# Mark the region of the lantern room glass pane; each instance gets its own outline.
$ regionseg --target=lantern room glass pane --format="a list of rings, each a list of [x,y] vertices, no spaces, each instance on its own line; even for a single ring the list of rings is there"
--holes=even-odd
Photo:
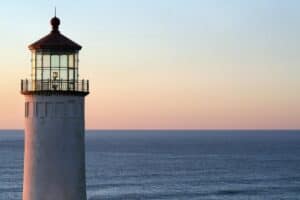
[[[66,55],[61,55],[60,58],[60,67],[66,68],[67,66],[68,68],[68,56]]]
[[[78,53],[76,53],[75,56],[75,68],[79,67],[78,66],[79,59],[78,58]]]
[[[61,69],[60,72],[60,79],[65,80],[67,80],[67,70],[65,69]]]
[[[74,70],[75,74],[75,80],[78,80],[78,70],[76,70],[78,69]]]
[[[48,69],[44,69],[43,72],[43,80],[49,80],[50,78],[50,70]]]
[[[59,56],[57,55],[51,55],[51,67],[59,67]]]
[[[41,80],[42,76],[42,70],[38,69],[37,70],[36,79],[39,80]]]
[[[74,80],[74,69],[69,69],[69,80]]]
[[[31,68],[31,76],[32,80],[35,80],[36,79],[35,75],[36,65],[35,67],[36,61],[36,54],[33,52],[32,52],[31,65],[32,63]]]
[[[43,67],[47,68],[50,67],[50,55],[43,55]]]
[[[32,53],[31,64],[32,62],[32,68],[35,68],[36,58],[35,53]]]
[[[42,55],[41,54],[37,54],[36,61],[36,67],[42,67]]]
[[[74,55],[72,54],[68,56],[69,58],[69,67],[72,68],[74,67]]]

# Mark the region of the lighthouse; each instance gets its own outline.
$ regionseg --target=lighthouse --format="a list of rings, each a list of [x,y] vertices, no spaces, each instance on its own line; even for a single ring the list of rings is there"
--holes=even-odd
[[[85,104],[85,96],[89,94],[89,80],[79,79],[79,64],[78,54],[82,47],[59,32],[60,19],[55,16],[50,21],[52,28],[51,32],[47,35],[29,46],[31,53],[31,76],[29,79],[21,80],[21,92],[25,97],[25,140],[24,163],[23,192],[23,200],[86,200],[85,163],[85,142],[84,138],[85,122],[84,118]]]

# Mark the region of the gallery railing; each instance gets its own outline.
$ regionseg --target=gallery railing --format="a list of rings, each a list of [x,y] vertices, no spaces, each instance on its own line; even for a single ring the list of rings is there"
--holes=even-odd
[[[66,91],[73,92],[71,91],[77,92],[81,92],[88,93],[89,91],[89,81],[87,80],[76,80],[78,81],[72,80],[32,80],[24,79],[26,80],[21,80],[21,93],[35,92],[46,91]]]

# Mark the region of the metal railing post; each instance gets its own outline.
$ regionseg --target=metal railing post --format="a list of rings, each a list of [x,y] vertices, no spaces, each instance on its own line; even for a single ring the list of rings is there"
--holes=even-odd
[[[23,80],[21,80],[21,92],[23,92]]]
[[[87,92],[89,92],[89,80],[87,80]]]
[[[84,78],[82,81],[82,86],[81,90],[84,91]]]

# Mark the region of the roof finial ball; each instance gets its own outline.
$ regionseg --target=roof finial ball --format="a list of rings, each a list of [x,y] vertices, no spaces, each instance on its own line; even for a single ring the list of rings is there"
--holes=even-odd
[[[51,22],[52,27],[53,31],[58,31],[58,28],[60,24],[60,22],[59,18],[57,18],[56,16],[52,18],[50,22]]]

